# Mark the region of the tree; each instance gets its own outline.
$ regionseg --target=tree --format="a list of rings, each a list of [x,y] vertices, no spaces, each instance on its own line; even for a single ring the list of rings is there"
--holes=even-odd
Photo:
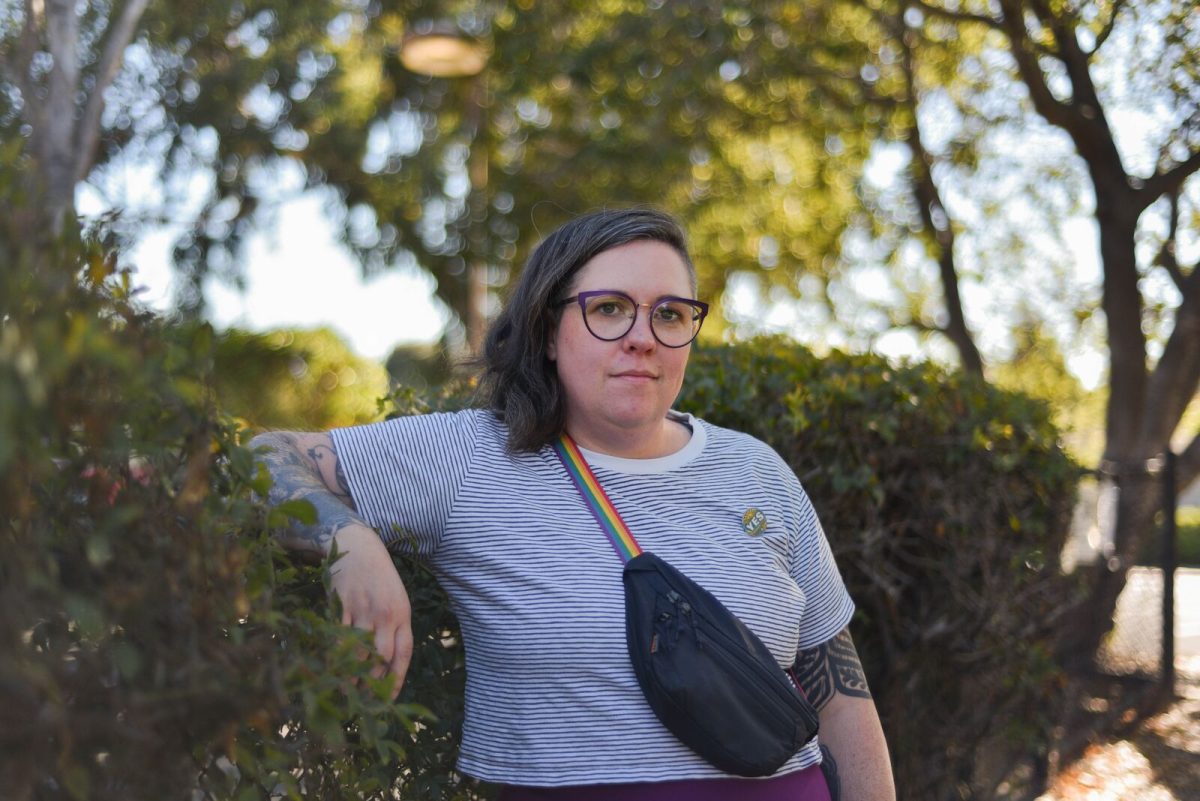
[[[848,112],[806,102],[822,61],[847,58],[845,45],[823,39],[823,26],[843,12],[787,2],[763,16],[709,2],[629,4],[487,2],[310,3],[48,4],[43,10],[11,8],[0,38],[6,106],[0,128],[31,152],[16,156],[34,186],[55,188],[38,207],[70,209],[71,189],[82,175],[102,189],[132,164],[152,164],[164,174],[161,198],[112,198],[123,209],[108,227],[127,242],[155,222],[172,221],[184,226],[174,254],[187,282],[179,305],[198,312],[201,281],[210,274],[237,279],[239,244],[284,196],[279,187],[328,190],[331,213],[367,270],[382,269],[398,259],[414,260],[437,277],[437,292],[461,317],[469,296],[468,263],[487,261],[491,286],[501,288],[541,233],[570,215],[605,204],[652,202],[683,214],[709,258],[701,260],[706,286],[719,295],[728,274],[754,264],[775,284],[790,283],[790,269],[769,272],[782,259],[818,271],[856,203],[852,180],[869,141]],[[403,70],[396,56],[405,36],[433,18],[450,18],[490,49],[489,67],[478,81],[427,78]],[[44,131],[74,129],[74,140],[97,143],[65,164],[65,148],[49,149]],[[54,51],[79,51],[84,68],[60,77]],[[479,160],[487,165],[487,182],[469,180],[469,166]],[[124,70],[116,71],[123,49],[130,55]]]
[[[116,7],[106,7],[99,13],[78,13],[77,4],[63,0],[47,0],[41,3],[25,2],[19,12],[10,2],[4,5],[4,46],[0,51],[0,74],[9,84],[3,118],[10,126],[15,120],[12,106],[18,106],[31,152],[28,191],[40,201],[24,207],[36,214],[30,222],[47,225],[52,235],[59,233],[73,211],[75,185],[85,178],[97,159],[105,94],[120,70],[123,53],[133,38],[149,0],[128,0]],[[15,99],[11,87],[20,93]]]
[[[1121,487],[1115,547],[1121,570],[1102,563],[1094,568],[1091,598],[1079,610],[1081,624],[1072,628],[1068,651],[1079,658],[1088,658],[1111,623],[1111,614],[1138,546],[1151,529],[1159,493],[1153,467],[1172,437],[1200,382],[1200,270],[1178,259],[1184,231],[1194,232],[1196,199],[1185,182],[1200,169],[1200,82],[1195,54],[1200,51],[1200,24],[1190,3],[1165,1],[1132,6],[1121,2],[1062,5],[1035,0],[953,5],[919,0],[903,7],[904,18],[928,26],[953,25],[966,36],[981,31],[1008,54],[1011,69],[1037,115],[1066,134],[1084,168],[1093,197],[1103,271],[1103,309],[1110,359],[1104,468],[1115,476]],[[1158,161],[1132,171],[1110,118],[1134,102],[1161,104],[1168,122],[1158,135]],[[1179,459],[1179,487],[1185,487],[1200,474],[1200,437],[1194,437]],[[1174,286],[1174,298],[1157,306],[1144,287],[1147,279],[1166,275]],[[1108,51],[1136,56],[1135,63],[1115,74]],[[1145,240],[1157,241],[1156,254],[1138,259],[1138,244]],[[1154,233],[1154,218],[1164,212],[1169,221],[1163,234]],[[934,209],[933,197],[922,201]]]
[[[314,431],[369,422],[379,417],[378,400],[387,394],[387,378],[382,366],[355,355],[335,333],[325,327],[311,331],[284,329],[258,334],[237,330],[224,331],[215,342],[213,379],[217,402],[222,410],[246,421],[251,427]]]

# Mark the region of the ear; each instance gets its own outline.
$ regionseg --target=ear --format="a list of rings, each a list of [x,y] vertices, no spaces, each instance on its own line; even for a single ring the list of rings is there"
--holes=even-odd
[[[552,326],[549,332],[546,348],[546,356],[549,361],[555,362],[557,357],[556,344],[557,326]]]

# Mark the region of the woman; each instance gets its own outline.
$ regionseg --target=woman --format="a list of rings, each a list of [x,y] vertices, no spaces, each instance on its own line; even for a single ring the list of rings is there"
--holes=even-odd
[[[400,689],[412,652],[409,600],[384,545],[403,539],[431,562],[460,619],[467,656],[466,712],[459,768],[468,775],[504,785],[503,799],[830,799],[820,766],[823,751],[837,766],[842,798],[862,801],[894,798],[886,744],[849,632],[853,608],[807,496],[779,456],[757,440],[671,410],[683,382],[688,353],[708,308],[695,298],[697,278],[678,224],[657,210],[629,209],[593,213],[563,225],[535,250],[485,344],[481,410],[403,418],[321,434],[271,433],[255,438],[275,479],[272,501],[304,498],[314,503],[320,521],[288,531],[286,543],[324,555],[335,542],[341,554],[332,579],[347,623],[373,632],[375,645]],[[760,637],[784,668],[796,661],[796,673],[820,717],[819,742],[811,741],[769,779],[740,779],[723,774],[685,747],[655,719],[637,684],[625,646],[621,564],[550,446],[564,430],[576,443],[637,540],[714,594]]]

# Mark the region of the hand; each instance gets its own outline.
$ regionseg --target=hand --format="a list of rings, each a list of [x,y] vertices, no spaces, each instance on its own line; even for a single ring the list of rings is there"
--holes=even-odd
[[[342,623],[374,633],[374,646],[386,664],[377,667],[371,675],[376,678],[390,673],[394,684],[392,699],[397,696],[403,684],[412,655],[413,645],[410,602],[405,588],[379,535],[368,526],[352,525],[341,529],[335,537],[340,557],[332,568],[332,588],[341,600],[343,612]]]

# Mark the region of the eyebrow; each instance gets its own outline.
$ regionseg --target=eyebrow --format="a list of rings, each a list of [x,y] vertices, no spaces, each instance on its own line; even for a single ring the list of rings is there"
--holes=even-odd
[[[637,300],[632,293],[626,290],[609,287],[600,287],[595,289],[581,289],[573,291],[572,294],[577,295],[592,292],[610,292],[624,295],[636,301]],[[691,297],[669,293],[665,293],[656,297],[651,303],[657,302],[669,298],[687,300],[698,300],[698,298]]]

